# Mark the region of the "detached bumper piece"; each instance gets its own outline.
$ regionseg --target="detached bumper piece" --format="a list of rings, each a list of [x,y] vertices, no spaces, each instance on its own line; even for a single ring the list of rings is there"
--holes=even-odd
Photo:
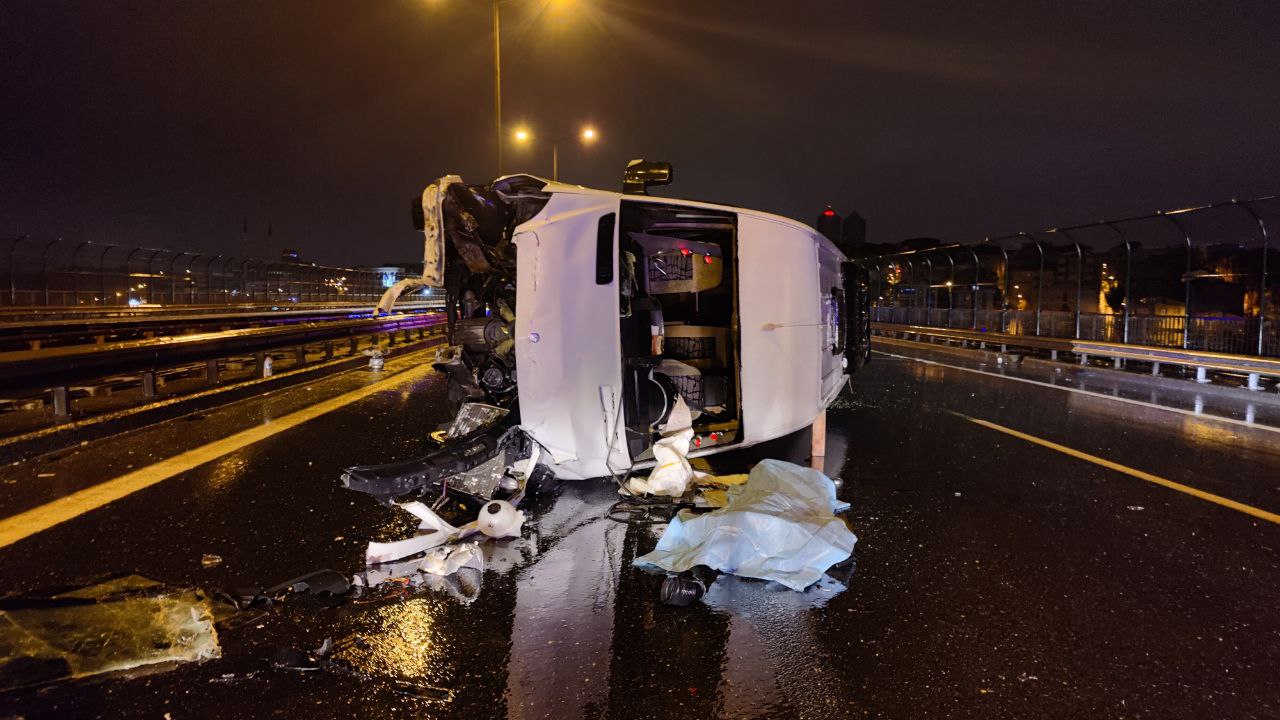
[[[400,499],[439,496],[475,505],[498,499],[519,503],[527,488],[537,492],[555,481],[549,468],[537,462],[540,452],[540,447],[518,427],[507,420],[460,437],[446,439],[438,450],[418,459],[395,463],[354,467],[345,470],[340,478],[344,487],[371,495],[386,505]]]

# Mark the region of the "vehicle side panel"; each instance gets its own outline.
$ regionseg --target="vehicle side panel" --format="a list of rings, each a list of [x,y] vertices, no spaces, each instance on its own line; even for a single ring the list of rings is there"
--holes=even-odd
[[[617,199],[586,195],[557,194],[538,216],[517,228],[517,301],[515,331],[515,349],[518,371],[518,388],[522,428],[554,455],[556,474],[564,478],[600,477],[610,473],[605,461],[611,443],[606,429],[614,427],[614,418],[609,418],[602,398],[621,393],[621,355],[618,324],[619,303],[616,266],[611,284],[596,285],[597,226],[601,216],[619,209]]]

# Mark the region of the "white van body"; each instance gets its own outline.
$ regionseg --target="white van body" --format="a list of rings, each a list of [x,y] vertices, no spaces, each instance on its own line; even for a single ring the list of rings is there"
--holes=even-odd
[[[424,274],[395,284],[379,302],[379,311],[389,311],[399,294],[428,285],[444,289],[449,342],[434,363],[447,377],[447,400],[457,415],[433,452],[423,458],[347,469],[342,478],[346,486],[384,499],[448,493],[478,501],[518,495],[547,478],[578,479],[621,476],[653,465],[653,448],[676,410],[691,412],[693,457],[749,446],[806,428],[837,397],[847,376],[869,354],[865,274],[855,270],[834,243],[802,223],[751,209],[632,193],[606,192],[516,174],[483,185],[466,185],[456,176],[443,176],[414,200],[415,226],[424,232]]]
[[[837,313],[823,311],[832,305],[831,289],[840,287],[843,255],[832,242],[804,224],[764,212],[691,201],[608,192],[548,182],[551,198],[540,214],[515,228],[518,273],[515,347],[522,428],[552,454],[556,475],[567,478],[602,477],[632,467],[619,417],[623,362],[618,325],[620,272],[614,271],[612,283],[601,285],[582,281],[595,273],[597,224],[601,216],[619,212],[622,203],[651,203],[736,213],[741,356],[741,440],[735,444],[695,449],[691,457],[752,445],[805,428],[834,400],[845,382],[844,355],[836,351]]]

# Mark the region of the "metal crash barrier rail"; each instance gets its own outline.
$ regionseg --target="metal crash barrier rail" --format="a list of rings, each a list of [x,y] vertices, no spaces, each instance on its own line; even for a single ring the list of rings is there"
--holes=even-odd
[[[418,314],[322,323],[305,323],[281,327],[256,328],[94,345],[70,346],[0,353],[0,392],[9,395],[51,391],[55,417],[64,418],[70,416],[71,386],[119,375],[135,377],[140,381],[144,399],[156,397],[157,373],[167,368],[204,363],[204,378],[209,385],[219,384],[219,361],[231,358],[251,356],[254,364],[253,377],[258,378],[268,376],[271,351],[292,350],[296,367],[307,364],[306,351],[308,346],[321,345],[324,359],[333,359],[336,342],[346,340],[350,345],[350,354],[355,354],[359,339],[371,337],[376,344],[384,335],[392,346],[400,339],[408,343],[414,333],[425,339],[428,329],[445,324],[443,316]]]
[[[103,344],[109,342],[150,338],[163,335],[181,335],[197,332],[227,331],[252,327],[369,318],[374,313],[370,305],[332,304],[316,304],[309,307],[243,308],[230,311],[222,307],[197,309],[193,308],[167,308],[160,311],[121,313],[101,315],[91,309],[82,313],[68,308],[67,317],[47,317],[43,315],[13,320],[0,313],[0,352],[84,343]],[[396,312],[411,313],[429,312],[441,308],[442,302],[429,301],[400,303]]]
[[[1261,390],[1260,378],[1265,377],[1280,378],[1280,360],[1231,354],[1119,343],[938,328],[923,326],[872,322],[873,334],[932,342],[937,339],[985,348],[989,346],[998,346],[1001,352],[1008,352],[1010,347],[1047,351],[1055,361],[1063,351],[1075,355],[1081,364],[1088,364],[1090,357],[1109,358],[1118,367],[1125,361],[1150,362],[1152,375],[1159,374],[1162,364],[1194,368],[1197,382],[1208,382],[1209,371],[1236,373],[1247,377],[1247,389]]]

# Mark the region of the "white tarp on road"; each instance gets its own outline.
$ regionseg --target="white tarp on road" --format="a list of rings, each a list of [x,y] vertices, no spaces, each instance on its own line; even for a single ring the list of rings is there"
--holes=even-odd
[[[778,460],[764,460],[753,468],[745,484],[729,489],[727,506],[714,512],[697,515],[683,511],[672,520],[653,552],[636,559],[635,564],[679,572],[702,565],[739,576],[773,580],[799,591],[819,580],[829,567],[850,557],[857,539],[834,511],[846,505],[837,499],[833,481],[820,472]]]

